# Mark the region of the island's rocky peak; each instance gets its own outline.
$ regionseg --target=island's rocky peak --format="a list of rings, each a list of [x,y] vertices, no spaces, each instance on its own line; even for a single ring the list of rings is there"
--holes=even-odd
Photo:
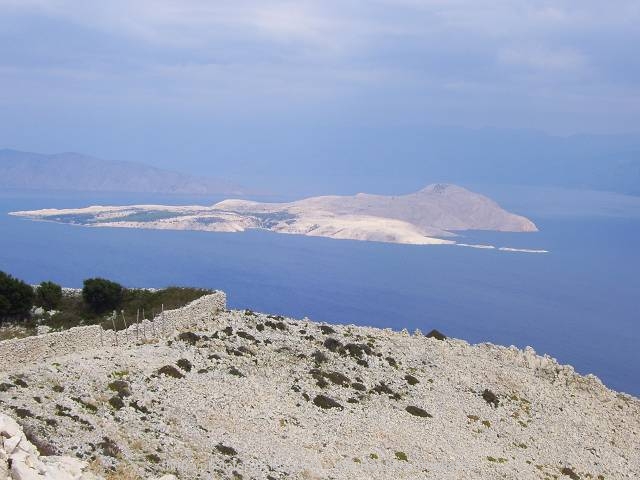
[[[417,192],[395,196],[361,193],[350,196],[319,196],[286,203],[264,203],[230,198],[211,206],[182,206],[138,205],[122,207],[93,207],[63,210],[45,210],[14,213],[32,218],[94,226],[197,230],[224,232],[235,232],[258,228],[284,233],[345,239],[412,244],[452,244],[453,232],[467,230],[486,230],[516,232],[531,232],[537,230],[535,224],[525,217],[506,211],[489,198],[456,185],[444,184],[431,184]]]
[[[456,187],[449,184],[438,183],[436,184],[432,184],[428,185],[418,192],[419,193],[430,193],[443,194],[448,191],[451,191],[451,187]]]

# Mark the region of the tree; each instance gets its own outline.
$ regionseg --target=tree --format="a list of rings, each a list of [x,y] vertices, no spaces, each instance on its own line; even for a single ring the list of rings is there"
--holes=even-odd
[[[21,280],[15,278],[4,272],[0,271],[0,319],[13,318],[19,317],[22,318],[28,317],[34,301],[34,292],[32,287]]]
[[[97,313],[103,313],[110,310],[117,309],[121,304],[123,296],[123,288],[120,284],[101,278],[92,278],[84,281],[82,295],[84,300],[91,310]]]
[[[49,281],[43,281],[38,287],[36,291],[36,305],[40,306],[47,310],[52,310],[58,308],[62,300],[62,289],[60,285]]]

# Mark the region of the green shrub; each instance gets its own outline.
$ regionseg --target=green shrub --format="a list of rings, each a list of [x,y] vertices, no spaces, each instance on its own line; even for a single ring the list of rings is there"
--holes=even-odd
[[[425,336],[428,338],[434,338],[434,339],[442,341],[447,339],[447,336],[435,329],[433,329]]]
[[[223,454],[229,456],[233,456],[237,455],[237,451],[232,447],[226,446],[221,443],[218,443],[215,447],[217,451]]]
[[[313,402],[315,405],[323,409],[327,409],[336,408],[343,411],[343,408],[338,402],[331,398],[327,396],[323,395],[318,395],[314,398]]]
[[[182,358],[184,359],[179,359],[176,363],[178,367],[180,367],[183,371],[187,372],[191,371],[193,366],[191,362],[187,359]]]
[[[10,318],[18,318],[23,319],[29,316],[34,300],[34,292],[32,287],[21,280],[15,278],[4,272],[0,271],[0,320]]]
[[[418,384],[419,382],[417,378],[412,375],[408,374],[403,378],[407,381],[408,384],[412,386]]]
[[[573,469],[568,467],[564,467],[561,471],[562,475],[567,476],[573,480],[578,480],[581,478],[580,477]]]
[[[396,453],[395,451],[395,458],[400,461],[408,461],[407,454],[401,451],[397,451]]]
[[[97,313],[103,313],[107,311],[116,309],[121,305],[123,298],[123,289],[120,284],[101,278],[92,278],[84,281],[82,293],[82,297],[91,310]]]
[[[117,396],[114,396],[109,399],[109,403],[115,410],[119,410],[124,407],[124,403],[121,397],[116,395]]]
[[[493,407],[497,408],[499,404],[499,400],[496,394],[490,390],[489,389],[485,389],[482,394],[482,398],[490,405],[494,406]]]
[[[43,281],[38,287],[36,291],[36,305],[42,307],[47,310],[57,309],[60,305],[62,300],[62,289],[60,285],[49,281]]]
[[[128,382],[123,380],[116,380],[108,384],[109,390],[116,392],[120,398],[125,398],[123,397],[131,396],[131,391],[130,386]]]
[[[174,367],[170,365],[166,365],[157,370],[158,375],[165,375],[170,377],[177,378],[179,379],[184,377],[184,376],[179,370]]]
[[[405,409],[407,412],[415,416],[426,418],[432,418],[432,415],[427,412],[423,409],[419,407],[413,406],[407,406]]]

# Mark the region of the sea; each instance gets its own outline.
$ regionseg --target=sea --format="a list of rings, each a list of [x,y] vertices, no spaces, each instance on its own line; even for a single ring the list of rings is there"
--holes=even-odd
[[[458,242],[550,251],[540,254],[446,246],[414,246],[285,235],[262,231],[223,233],[85,227],[32,221],[7,215],[10,211],[95,205],[158,204],[212,204],[221,198],[103,193],[0,191],[0,269],[33,284],[48,280],[70,287],[81,287],[83,279],[100,276],[134,287],[194,286],[225,290],[230,307],[331,322],[430,332],[431,328],[472,343],[489,342],[520,347],[531,346],[540,354],[547,354],[585,374],[594,373],[610,388],[640,397],[640,198],[600,192],[512,186],[470,185],[471,189],[489,195],[507,209],[527,216],[539,226],[539,233],[461,232]]]

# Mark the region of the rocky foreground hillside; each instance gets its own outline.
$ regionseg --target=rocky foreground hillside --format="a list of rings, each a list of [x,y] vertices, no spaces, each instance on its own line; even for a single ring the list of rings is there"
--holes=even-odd
[[[181,479],[213,478],[300,479],[640,479],[640,400],[605,388],[596,377],[576,375],[572,368],[532,352],[486,344],[470,345],[463,341],[363,327],[330,325],[244,311],[221,311],[214,315],[204,298],[181,310],[181,316],[201,316],[204,320],[156,338],[51,357],[50,351],[40,362],[22,364],[19,358],[3,358],[0,374],[0,410],[17,420],[31,442],[44,454],[65,455],[85,460],[83,478],[156,478],[170,473]],[[7,448],[15,445],[15,436],[4,441],[4,468]]]

